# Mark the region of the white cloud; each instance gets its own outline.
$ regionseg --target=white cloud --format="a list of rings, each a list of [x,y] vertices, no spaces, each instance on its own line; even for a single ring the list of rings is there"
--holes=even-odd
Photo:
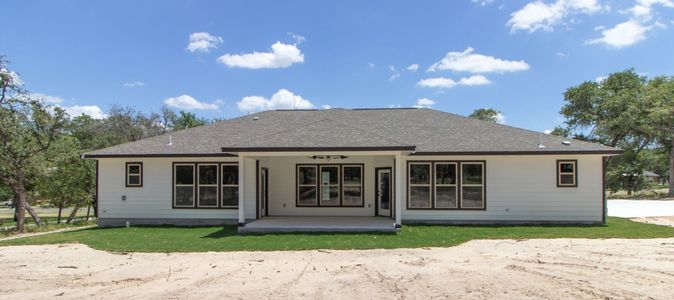
[[[260,69],[265,68],[286,68],[296,63],[300,63],[304,62],[304,56],[296,44],[285,44],[280,42],[276,42],[271,47],[271,52],[257,52],[242,54],[226,54],[219,57],[217,61],[229,67],[236,68]]]
[[[399,104],[392,104],[388,105],[388,108],[401,108],[401,105]]]
[[[401,73],[394,73],[396,74],[392,74],[389,78],[390,81],[392,81],[400,77],[401,75]]]
[[[601,83],[602,82],[606,79],[607,79],[607,76],[599,76],[597,77],[596,77],[594,81],[597,83]]]
[[[145,83],[138,81],[134,81],[136,82],[127,82],[122,85],[125,87],[131,87],[129,88],[137,87],[141,87],[145,86]]]
[[[306,39],[305,37],[291,32],[287,33],[290,35],[293,40],[295,40],[295,44],[298,45],[305,41]]]
[[[552,130],[551,129],[547,129],[543,131],[545,134],[551,134],[552,132]]]
[[[568,57],[569,55],[565,53],[561,52],[557,52],[556,55],[558,58],[563,59]]]
[[[47,103],[54,104],[62,103],[64,101],[62,98],[41,93],[32,93],[28,96],[33,99],[40,99]]]
[[[627,10],[627,13],[631,14],[634,18],[644,22],[652,19],[653,11],[653,6],[658,5],[670,8],[674,8],[674,0],[636,0],[636,4],[634,6]]]
[[[471,0],[472,2],[481,6],[485,6],[490,4],[494,2],[494,0]]]
[[[376,68],[376,65],[374,63],[370,62],[368,62],[367,67],[367,69],[372,70]]]
[[[431,72],[443,70],[449,70],[461,72],[480,73],[499,72],[497,73],[522,71],[530,68],[528,64],[522,60],[516,61],[510,61],[480,54],[473,53],[474,49],[469,47],[462,52],[448,52],[442,60],[430,66],[427,71]]]
[[[646,37],[646,33],[654,27],[652,26],[645,26],[635,20],[629,20],[619,24],[611,28],[606,29],[602,31],[602,37],[586,41],[586,44],[604,44],[616,48],[621,48],[633,45],[645,39]]]
[[[511,28],[511,32],[515,32],[520,30],[527,31],[531,33],[539,30],[548,31],[553,31],[555,26],[564,23],[566,18],[570,15],[581,14],[579,13],[590,15],[603,9],[597,0],[557,0],[550,3],[546,3],[541,0],[537,0],[527,4],[519,10],[512,13],[510,19],[505,25]]]
[[[331,109],[332,107],[331,106],[326,104],[327,105],[322,105],[321,108],[324,109]]]
[[[418,99],[415,105],[413,105],[413,107],[418,108],[429,108],[436,103],[435,102],[435,101],[430,99],[424,98],[420,98],[422,99]]]
[[[418,70],[419,66],[419,64],[413,64],[409,65],[406,69],[411,72],[416,72]]]
[[[194,52],[209,52],[213,48],[217,48],[217,45],[223,42],[223,39],[220,37],[212,35],[206,32],[196,32],[191,34],[190,34],[188,47],[187,45],[186,49],[187,51]]]
[[[248,96],[243,98],[237,103],[237,107],[244,112],[249,112],[265,110],[280,109],[308,109],[315,108],[315,105],[308,100],[285,89],[279,89],[270,99],[260,96]],[[323,106],[325,109],[326,105]]]
[[[91,105],[87,106],[87,105],[82,106],[78,105],[73,106],[66,106],[62,107],[68,114],[72,118],[77,117],[83,114],[89,116],[94,119],[103,119],[108,116],[99,107],[95,105]]]
[[[468,77],[459,79],[459,81],[456,81],[450,78],[441,77],[433,78],[428,78],[420,80],[417,84],[422,87],[437,88],[444,89],[448,89],[458,85],[469,86],[487,85],[491,83],[485,76],[481,75],[475,75]]]
[[[604,30],[605,28],[606,27],[601,25],[599,26],[594,27],[594,30],[597,31]]]
[[[188,95],[179,95],[181,96],[166,98],[163,102],[168,106],[177,108],[181,109],[192,110],[194,109],[199,110],[213,110],[218,109],[218,105],[213,103],[209,103],[201,102],[192,97]]]
[[[500,112],[494,117],[496,118],[496,122],[500,124],[504,124],[506,123],[506,119],[505,115],[504,115]]]

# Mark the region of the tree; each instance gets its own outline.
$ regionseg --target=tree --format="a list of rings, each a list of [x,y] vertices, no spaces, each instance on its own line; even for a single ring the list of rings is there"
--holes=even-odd
[[[165,133],[173,131],[176,121],[178,118],[175,112],[166,106],[163,106],[160,111],[160,120],[162,127],[162,134]]]
[[[669,178],[668,195],[674,198],[674,77],[666,77],[663,76],[652,79],[649,83],[647,89],[646,96],[649,100],[649,120],[651,121],[652,129],[658,142],[668,155],[669,159]]]
[[[190,112],[180,111],[178,117],[175,122],[174,126],[174,130],[180,130],[200,126],[209,122],[203,118],[198,118],[195,114]]]
[[[625,189],[630,193],[643,187],[641,176],[644,165],[640,158],[640,152],[654,145],[653,131],[649,113],[649,102],[645,95],[647,81],[646,77],[638,75],[634,70],[630,69],[624,71],[610,74],[607,78],[600,82],[588,81],[567,89],[564,94],[565,105],[561,108],[561,113],[565,118],[566,132],[573,137],[614,147],[620,147],[626,151],[621,157],[609,157],[605,163],[607,174],[607,185],[612,189]]]
[[[21,86],[21,82],[13,72],[8,71],[5,59],[0,56],[0,180],[12,190],[17,207],[17,230],[22,233],[25,228],[25,212],[27,208],[27,193],[30,181],[28,175],[36,165],[36,161],[40,159],[40,155],[49,149],[55,139],[59,135],[65,124],[65,113],[61,108],[45,106],[42,101],[31,98]],[[42,224],[39,218],[32,209],[27,209],[38,225]]]
[[[47,153],[48,161],[46,164],[46,172],[39,184],[39,190],[43,196],[47,198],[51,204],[59,208],[57,223],[61,222],[61,210],[66,207],[74,206],[73,210],[70,214],[66,222],[69,224],[76,215],[79,208],[91,202],[95,189],[95,167],[91,161],[80,159],[81,151],[77,139],[69,135],[64,135],[57,140]]]
[[[479,119],[480,120],[487,121],[495,123],[499,123],[501,120],[502,116],[502,112],[499,111],[492,108],[478,108],[480,109],[476,109],[468,116],[471,118]]]
[[[108,140],[112,145],[116,145],[162,134],[164,130],[160,120],[160,115],[156,113],[151,113],[147,115],[140,111],[138,111],[131,107],[112,106],[109,111],[109,115],[103,122],[105,129],[102,131],[108,136]]]

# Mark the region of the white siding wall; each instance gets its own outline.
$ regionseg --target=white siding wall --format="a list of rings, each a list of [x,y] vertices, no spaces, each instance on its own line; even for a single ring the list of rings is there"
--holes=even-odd
[[[430,157],[408,156],[406,161],[421,160],[486,160],[486,211],[437,210],[407,210],[407,204],[403,205],[403,221],[422,220],[488,221],[561,221],[600,222],[602,218],[602,157],[595,155],[566,155],[562,156],[535,155],[531,156],[471,156],[457,157],[442,156]],[[556,163],[557,159],[578,159],[578,188],[558,188],[556,184]],[[407,183],[403,189],[407,194]]]
[[[237,219],[238,213],[236,209],[187,209],[183,208],[177,209],[172,208],[172,162],[236,162],[236,158],[123,158],[104,158],[99,160],[99,218],[178,219]],[[255,218],[255,162],[248,161],[246,165],[246,181],[253,184],[248,186],[245,193],[247,218]],[[143,162],[143,187],[125,187],[125,162]],[[121,199],[125,194],[126,200]]]
[[[403,166],[407,167],[406,161],[451,160],[486,160],[486,211],[439,210],[407,210],[405,200],[402,209],[402,221],[569,221],[600,222],[602,217],[602,156],[593,155],[559,156],[536,155],[532,156],[438,156],[430,157],[410,156],[404,157]],[[99,160],[99,213],[101,218],[178,219],[237,219],[238,213],[236,209],[172,209],[172,162],[235,162],[237,158],[148,158],[134,159],[104,158]],[[299,163],[321,163],[306,157],[269,157],[247,158],[245,172],[245,219],[254,219],[256,215],[256,180],[255,159],[260,159],[260,167],[269,167],[269,216],[313,215],[318,216],[374,216],[375,196],[374,167],[393,167],[393,156],[376,156],[361,157],[353,156],[344,160],[333,161],[333,163],[364,163],[364,194],[365,206],[361,208],[346,208],[324,207],[308,208],[295,206],[295,166]],[[556,159],[578,159],[578,188],[556,188]],[[143,188],[125,188],[125,162],[143,161]],[[404,178],[403,193],[407,193],[406,178]],[[123,194],[128,198],[121,201]]]

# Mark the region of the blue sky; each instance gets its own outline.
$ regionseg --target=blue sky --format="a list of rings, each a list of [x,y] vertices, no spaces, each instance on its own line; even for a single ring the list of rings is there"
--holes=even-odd
[[[674,74],[674,0],[604,1],[600,0],[480,1],[56,1],[4,1],[0,13],[0,54],[6,55],[28,90],[76,113],[83,111],[97,116],[105,113],[111,104],[130,105],[145,111],[157,111],[164,103],[209,118],[219,117],[230,118],[261,109],[296,107],[407,107],[419,105],[465,115],[479,107],[492,107],[502,111],[505,124],[541,131],[555,127],[561,121],[558,112],[563,103],[562,93],[568,87],[631,67],[648,76]]]

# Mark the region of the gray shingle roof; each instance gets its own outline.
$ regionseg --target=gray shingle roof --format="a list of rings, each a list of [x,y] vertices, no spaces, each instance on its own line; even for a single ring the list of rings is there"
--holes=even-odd
[[[102,149],[84,155],[88,157],[127,156],[193,156],[206,155],[221,156],[225,153],[251,151],[348,150],[409,150],[419,154],[531,154],[580,153],[617,154],[622,150],[597,144],[574,140],[568,145],[563,144],[564,138],[509,126],[482,121],[436,110],[435,109],[338,109],[316,110],[283,110],[267,111],[171,133],[172,145],[169,145],[169,135],[158,136]],[[546,146],[540,149],[539,142]]]

